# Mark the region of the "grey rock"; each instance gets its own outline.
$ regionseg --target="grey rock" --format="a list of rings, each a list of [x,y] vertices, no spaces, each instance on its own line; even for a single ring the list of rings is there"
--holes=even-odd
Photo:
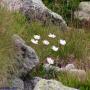
[[[10,80],[11,82],[11,86],[12,88],[16,88],[16,90],[33,90],[36,85],[42,78],[38,77],[35,77],[31,79],[26,77],[28,79],[23,80],[19,78],[16,77]]]
[[[27,90],[33,90],[33,82],[32,84],[31,80],[25,80],[24,83],[24,89]]]
[[[62,83],[55,80],[49,80],[41,79],[36,85],[34,89],[35,90],[79,90],[77,89],[71,88],[63,85]]]
[[[22,0],[1,0],[0,3],[1,6],[6,8],[7,9],[11,11],[19,11],[22,6]]]
[[[67,29],[67,25],[65,21],[62,17],[63,16],[61,16],[58,14],[54,12],[49,9],[43,4],[42,0],[2,0],[1,2],[1,6],[6,7],[8,10],[13,11],[21,11],[28,19],[28,20],[32,21],[33,20],[38,20],[44,23],[45,24],[54,23],[52,24],[59,25],[61,29],[62,30],[66,30]]]
[[[34,77],[34,78],[30,80],[28,79],[24,81],[24,86],[25,90],[33,90],[33,89],[36,85],[42,78],[38,77]]]
[[[12,80],[12,87],[15,88],[17,89],[15,90],[24,90],[24,83],[21,79],[17,78],[16,78]]]
[[[28,74],[35,66],[39,64],[39,60],[37,55],[34,49],[27,45],[26,44],[24,40],[22,40],[22,38],[17,35],[13,35],[13,41],[12,39],[15,51],[15,62],[16,60],[15,65],[17,69],[16,77],[17,76],[18,77],[22,77],[24,74],[24,76]]]
[[[43,78],[38,77],[34,77],[31,81],[33,83],[33,87],[37,86],[35,85]]]
[[[68,64],[65,66],[65,70],[69,70],[68,71],[72,69],[75,69],[76,68],[74,64]]]
[[[90,21],[90,1],[84,2],[86,1],[82,2],[79,4],[79,10],[77,11],[75,11],[74,15],[75,13],[75,18],[80,20],[81,22],[83,20]]]

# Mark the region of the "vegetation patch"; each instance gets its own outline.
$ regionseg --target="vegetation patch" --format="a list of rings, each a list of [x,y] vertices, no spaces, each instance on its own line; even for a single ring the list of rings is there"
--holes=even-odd
[[[60,64],[67,64],[69,61],[71,57],[72,59],[72,60],[78,63],[79,63],[79,65],[77,64],[78,67],[82,67],[82,63],[86,62],[87,60],[87,64],[90,64],[87,58],[89,57],[90,53],[90,33],[87,32],[83,30],[78,30],[73,28],[68,30],[69,31],[63,32],[61,31],[59,27],[52,25],[47,26],[43,26],[42,24],[38,22],[28,23],[25,17],[19,13],[12,13],[3,9],[0,9],[0,75],[1,80],[5,77],[7,76],[7,70],[9,66],[13,68],[12,64],[13,62],[13,54],[12,39],[12,35],[17,34],[21,36],[26,42],[28,45],[35,49],[35,50],[39,57],[40,61],[40,65],[42,65],[46,61],[47,57],[50,57],[54,59],[56,63],[57,61],[59,65]],[[63,78],[66,76],[61,75],[62,78],[60,78],[61,82],[62,80],[64,84],[75,87],[80,87],[81,89],[81,90],[90,90],[86,88],[89,88],[90,85],[88,85],[89,83],[80,84],[80,82],[76,83],[78,84],[74,83],[77,82],[72,79],[73,78],[67,79],[69,78]],[[38,35],[41,37],[38,43],[38,44],[31,43],[33,42],[30,40],[34,38],[34,35]],[[44,76],[44,71],[39,65],[40,69],[37,73],[38,76]],[[55,51],[50,48],[53,46],[55,46],[59,48],[59,49]],[[65,45],[61,45],[60,42],[60,40],[65,40],[66,44]],[[49,44],[47,45],[43,44],[43,41],[45,40],[49,41]],[[55,38],[51,38],[47,35],[50,35],[50,33],[56,36]],[[58,76],[56,77],[59,77],[59,75],[57,74]],[[85,89],[83,89],[81,88],[85,88]],[[35,72],[34,74],[36,74]],[[76,86],[74,85],[76,84]],[[52,75],[52,72],[51,73]],[[68,82],[67,80],[68,79]]]

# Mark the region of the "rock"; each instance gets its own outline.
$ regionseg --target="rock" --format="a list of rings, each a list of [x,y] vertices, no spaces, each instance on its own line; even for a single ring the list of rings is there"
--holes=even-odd
[[[24,83],[24,90],[33,90],[33,85],[31,81],[32,80],[27,79],[29,80],[25,80]]]
[[[43,78],[38,77],[34,77],[31,81],[33,83],[33,87],[37,86],[35,85]]]
[[[39,64],[39,60],[37,55],[36,54],[35,50],[30,47],[31,46],[26,45],[25,41],[21,39],[18,35],[13,35],[13,42],[15,50],[15,65],[18,72],[16,74],[17,77],[22,77],[24,74],[24,76],[28,74],[34,67],[37,67],[35,66]]]
[[[76,10],[74,14],[75,14],[75,18],[78,19],[81,21],[81,24],[83,24],[84,26],[88,24],[90,24],[90,1],[88,1],[86,2],[84,1],[84,2],[82,2],[79,4],[79,10],[76,11]],[[84,24],[86,24],[84,25]]]
[[[28,79],[24,81],[24,89],[27,90],[33,90],[33,89],[36,85],[42,78],[38,77],[34,77],[34,78],[30,80]]]
[[[22,6],[22,0],[1,0],[0,5],[1,3],[1,6],[6,8],[11,11],[19,11]]]
[[[16,72],[12,74],[13,73],[8,73],[12,75],[10,76],[12,77],[8,78],[8,81],[11,81],[11,86],[16,88],[18,90],[33,90],[33,89],[38,82],[41,78],[37,77],[36,77],[32,79],[30,76],[30,72],[35,66],[39,64],[39,60],[37,54],[36,56],[35,50],[30,47],[31,46],[26,45],[25,41],[20,37],[17,35],[13,35],[12,39],[13,43],[13,45],[15,52],[14,51],[15,55],[15,56],[14,60],[15,58],[14,62],[15,60],[13,68],[15,65],[15,70]]]
[[[34,89],[35,90],[79,90],[77,89],[71,88],[63,85],[62,83],[55,80],[49,80],[41,79],[36,85]]]
[[[26,80],[23,80],[19,78],[15,77],[14,79],[11,79],[11,88],[16,88],[18,90],[33,90],[33,89],[36,85],[42,78],[38,77],[34,77],[34,78],[30,80],[28,77]]]
[[[74,64],[67,64],[65,68],[65,70],[69,70],[68,71],[72,69],[76,69],[75,68]]]
[[[79,5],[79,9],[84,11],[85,12],[90,13],[90,1],[87,2],[83,1],[85,2],[81,2]]]
[[[12,87],[16,88],[16,90],[24,90],[24,83],[21,79],[17,78],[16,77],[13,81],[12,79]]]
[[[54,12],[49,9],[43,4],[42,0],[2,0],[1,2],[1,6],[6,7],[11,11],[19,11],[23,13],[28,19],[28,20],[32,21],[33,20],[38,20],[44,23],[45,24],[54,23],[52,24],[59,25],[61,28],[61,30],[66,30],[67,29],[67,25],[65,21],[62,17],[63,16],[61,16],[58,14]]]

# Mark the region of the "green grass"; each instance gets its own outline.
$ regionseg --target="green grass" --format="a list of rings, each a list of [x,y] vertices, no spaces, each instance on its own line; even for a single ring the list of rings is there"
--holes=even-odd
[[[90,90],[90,73],[88,74],[87,75],[88,79],[84,81],[80,80],[82,81],[80,81],[75,77],[71,75],[70,75],[67,73],[60,73],[58,76],[59,81],[60,81],[65,85],[67,85],[71,87],[78,88],[80,90]]]
[[[11,13],[3,9],[0,9],[0,76],[6,77],[7,75],[8,68],[9,66],[13,68],[12,64],[13,62],[13,53],[12,43],[12,39],[11,39],[14,34],[18,34],[20,36],[25,40],[28,45],[35,49],[35,50],[39,57],[41,63],[45,61],[48,56],[51,57],[52,57],[56,60],[60,60],[59,61],[63,59],[66,63],[68,62],[67,58],[71,55],[74,55],[75,59],[82,62],[87,59],[87,58],[90,54],[90,32],[86,32],[83,30],[78,30],[74,29],[74,28],[69,30],[66,32],[62,32],[59,27],[57,27],[53,25],[48,26],[44,26],[38,22],[28,23],[25,17],[19,13]],[[33,34],[34,35],[37,34],[41,36],[41,40],[40,40],[38,45],[35,45],[31,43],[31,38],[33,38]],[[55,52],[51,50],[51,46],[54,45],[55,45],[59,47],[60,48],[58,52]],[[65,46],[61,46],[59,43],[60,38],[61,39],[65,39],[67,43]],[[50,44],[49,46],[45,46],[42,44],[42,40],[45,40],[43,39],[49,40]],[[54,39],[47,38],[49,33],[54,33],[57,37]],[[41,72],[38,72],[39,75],[37,76],[43,76],[43,73],[41,69]],[[63,82],[64,81],[67,79],[63,78]],[[81,89],[84,90],[88,90],[90,89]],[[84,85],[82,85],[82,88],[83,88]],[[65,84],[69,85],[68,83]],[[78,84],[77,82],[78,86],[80,83]],[[72,80],[71,78],[70,80]]]

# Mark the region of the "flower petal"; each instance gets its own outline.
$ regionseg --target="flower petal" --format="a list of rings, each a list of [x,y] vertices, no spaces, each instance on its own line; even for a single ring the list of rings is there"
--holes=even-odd
[[[52,58],[48,57],[47,56],[47,60],[48,64],[54,64],[54,60]]]
[[[34,39],[39,40],[41,38],[40,35],[34,35]]]
[[[53,46],[50,48],[54,51],[58,51],[60,49],[58,47],[54,46]]]
[[[38,44],[38,40],[32,39],[31,38],[31,42],[34,44]]]
[[[62,45],[66,45],[66,41],[62,39],[60,41],[61,46]]]
[[[50,44],[48,40],[43,40],[43,44],[45,45],[49,45]]]
[[[56,38],[56,35],[51,33],[47,36],[51,38]]]

